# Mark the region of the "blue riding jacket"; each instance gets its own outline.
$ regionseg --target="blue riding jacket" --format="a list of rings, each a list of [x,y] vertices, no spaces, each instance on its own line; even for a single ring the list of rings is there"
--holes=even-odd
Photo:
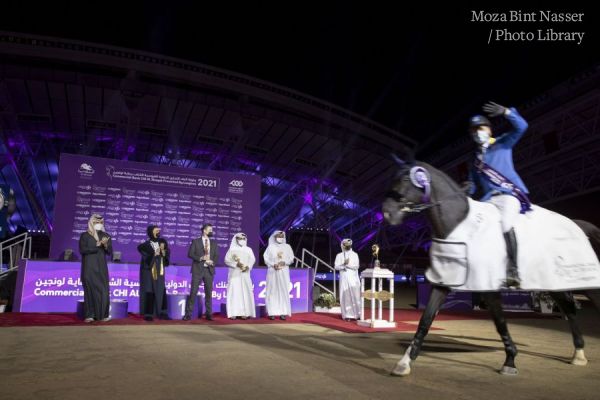
[[[515,108],[510,108],[510,112],[504,115],[511,124],[513,129],[497,137],[495,142],[488,147],[483,156],[483,162],[485,163],[500,173],[521,189],[524,193],[529,193],[528,190],[520,177],[515,170],[513,162],[512,150],[514,146],[524,134],[528,126],[527,122],[521,117]],[[483,174],[478,172],[477,168],[472,164],[469,170],[469,180],[479,186],[482,190],[483,194],[480,200],[485,201],[489,199],[495,191],[511,194],[510,189],[501,187],[494,184]],[[477,186],[471,185],[470,195],[474,194]]]

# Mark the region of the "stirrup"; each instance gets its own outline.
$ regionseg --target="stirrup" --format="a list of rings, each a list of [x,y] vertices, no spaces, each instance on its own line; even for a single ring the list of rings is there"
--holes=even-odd
[[[521,285],[521,281],[520,278],[516,277],[508,277],[504,282],[504,286],[509,289],[520,289]]]

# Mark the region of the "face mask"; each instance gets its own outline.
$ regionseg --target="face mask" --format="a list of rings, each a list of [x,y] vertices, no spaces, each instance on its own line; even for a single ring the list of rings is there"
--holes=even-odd
[[[93,226],[96,231],[104,231],[104,225],[100,223],[96,223],[98,224],[94,224],[94,226]]]
[[[238,245],[239,245],[243,247],[246,246],[247,242],[246,240],[239,240],[237,241]]]
[[[159,238],[160,236],[160,232],[158,232],[155,234],[155,238]]]
[[[284,243],[284,238],[276,238],[276,242],[281,244]]]
[[[347,245],[348,246],[344,246],[344,250],[348,251],[351,250],[351,246]]]
[[[488,131],[483,129],[478,129],[474,135],[474,138],[477,143],[485,146],[489,144],[490,135]]]
[[[207,235],[206,233],[207,237],[213,237],[214,235],[215,234],[211,231],[212,232],[208,232]]]

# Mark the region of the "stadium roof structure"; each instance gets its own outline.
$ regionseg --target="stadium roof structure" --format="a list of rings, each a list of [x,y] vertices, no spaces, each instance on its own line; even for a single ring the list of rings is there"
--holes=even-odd
[[[59,154],[69,153],[203,169],[237,171],[262,176],[261,235],[266,236],[271,230],[298,227],[326,229],[336,236],[369,235],[373,224],[381,223],[380,204],[395,167],[389,153],[408,155],[417,143],[400,133],[350,111],[294,90],[241,74],[183,60],[146,52],[91,43],[10,32],[0,32],[0,132],[3,138],[1,179],[9,184],[17,194],[17,212],[12,221],[28,228],[51,232]]]

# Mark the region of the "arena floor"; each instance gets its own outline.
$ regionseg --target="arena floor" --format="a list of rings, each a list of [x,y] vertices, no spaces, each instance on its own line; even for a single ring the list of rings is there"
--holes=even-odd
[[[434,325],[443,329],[432,331],[421,356],[413,366],[413,374],[407,378],[390,377],[389,372],[404,350],[413,333],[345,333],[310,324],[252,325],[233,325],[225,326],[191,325],[27,327],[0,327],[0,376],[2,392],[12,399],[123,399],[127,398],[162,399],[381,399],[400,398],[421,399],[438,398],[461,399],[596,399],[600,372],[600,320],[586,304],[581,314],[583,331],[586,335],[588,366],[579,367],[568,364],[572,351],[571,339],[566,322],[560,319],[509,319],[510,330],[521,352],[516,362],[520,372],[516,377],[501,376],[496,372],[503,362],[504,354],[491,320],[456,320],[436,321]]]

